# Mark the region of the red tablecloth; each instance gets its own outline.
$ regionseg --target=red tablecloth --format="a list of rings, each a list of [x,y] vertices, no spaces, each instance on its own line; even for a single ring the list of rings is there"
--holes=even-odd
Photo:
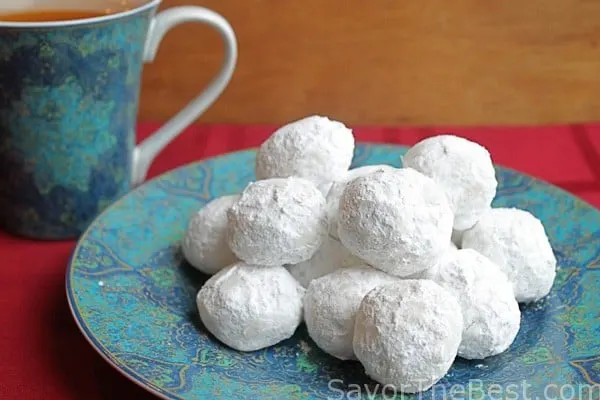
[[[64,283],[64,270],[75,242],[40,242],[17,239],[0,232],[0,399],[38,400],[101,399],[148,399],[153,398],[110,368],[92,349],[78,331],[70,315],[65,298]],[[355,128],[357,139],[361,141],[412,144],[426,136],[451,130],[481,143],[491,151],[494,161],[551,182],[600,207],[600,124],[596,125],[525,128],[476,128],[462,129],[449,127],[432,129]],[[198,159],[238,149],[257,146],[271,131],[271,127],[217,126],[200,126],[189,129],[160,155],[151,170],[151,176]],[[155,125],[141,124],[140,137],[144,137],[154,130]]]

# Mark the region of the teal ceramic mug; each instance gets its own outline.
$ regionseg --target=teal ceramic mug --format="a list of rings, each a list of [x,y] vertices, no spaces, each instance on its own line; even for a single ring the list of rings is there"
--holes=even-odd
[[[84,10],[101,12],[114,4],[122,7],[123,0],[11,0],[9,5],[0,5],[0,15],[10,15],[0,19],[0,226],[12,233],[38,239],[65,239],[78,237],[101,211],[144,180],[151,163],[157,154],[211,105],[227,86],[236,65],[237,47],[234,32],[226,20],[215,12],[201,7],[175,7],[156,13],[161,0],[135,0],[130,9],[90,18],[36,22],[16,22],[10,19],[11,13],[21,13],[29,10]],[[153,61],[163,36],[173,27],[184,22],[194,22],[206,24],[217,30],[225,43],[225,58],[221,70],[205,90],[152,136],[136,146],[135,131],[143,63]]]

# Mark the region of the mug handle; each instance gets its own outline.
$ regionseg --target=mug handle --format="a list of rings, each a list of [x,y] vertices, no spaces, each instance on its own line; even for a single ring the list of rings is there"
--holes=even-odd
[[[151,136],[141,142],[133,151],[132,185],[137,186],[143,182],[154,159],[166,146],[199,117],[220,95],[226,87],[234,71],[237,59],[237,44],[234,32],[228,21],[220,15],[206,8],[194,6],[183,6],[171,8],[161,12],[154,17],[150,24],[144,52],[144,62],[149,63],[153,61],[161,41],[167,32],[177,25],[187,22],[198,22],[206,24],[217,30],[225,44],[225,56],[221,69],[205,90],[162,126]]]

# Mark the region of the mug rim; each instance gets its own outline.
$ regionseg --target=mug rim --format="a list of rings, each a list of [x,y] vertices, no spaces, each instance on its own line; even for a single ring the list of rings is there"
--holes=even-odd
[[[159,6],[162,0],[149,0],[134,8],[114,13],[88,18],[70,20],[46,21],[33,21],[29,22],[3,21],[0,17],[0,29],[7,28],[29,29],[46,28],[57,28],[83,26],[93,24],[108,22],[131,16],[136,14]]]

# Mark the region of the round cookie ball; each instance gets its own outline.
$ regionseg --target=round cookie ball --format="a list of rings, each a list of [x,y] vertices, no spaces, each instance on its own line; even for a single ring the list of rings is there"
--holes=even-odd
[[[396,276],[405,277],[419,272],[433,266],[448,248],[451,238],[453,215],[444,193],[433,180],[412,169],[403,168],[386,171],[378,171],[355,179],[348,183],[340,199],[338,219],[338,233],[342,244],[353,253],[374,267]]]
[[[545,297],[551,290],[556,274],[556,259],[541,221],[527,211],[514,208],[494,208],[484,215],[474,227],[463,233],[462,248],[471,248],[484,255],[500,267],[512,284],[516,300],[521,303],[533,302]]]
[[[283,126],[273,133],[259,148],[256,160],[256,173],[257,179],[282,178],[293,176],[305,178],[313,182],[326,194],[331,182],[342,178],[349,168],[353,157],[355,143],[352,131],[342,123],[322,116],[309,116]]]
[[[286,267],[291,274],[302,286],[306,288],[312,280],[328,274],[340,268],[344,268],[355,265],[365,263],[351,253],[337,240],[327,237],[320,248],[311,259],[297,264],[286,265]]]
[[[223,269],[208,280],[197,294],[196,301],[200,317],[207,330],[223,343],[232,348],[241,351],[254,351],[271,346],[291,337],[302,320],[302,306],[304,290],[288,272],[284,267],[258,267],[239,262]]]
[[[490,259],[471,249],[465,249],[446,253],[437,267],[426,272],[422,278],[432,280],[456,296],[461,306],[464,326],[461,343],[458,350],[458,355],[467,359],[482,359],[502,353],[512,344],[520,328],[520,312],[518,304],[515,299],[511,284],[505,274]]]
[[[192,217],[189,221],[182,243],[182,251],[185,258],[190,265],[204,273],[212,275],[227,266],[238,260],[228,246],[227,235],[227,213],[233,203],[239,199],[240,195],[230,195],[214,199],[207,204],[196,213]]]
[[[455,359],[460,342],[463,329],[463,321],[458,301],[454,296],[433,281],[406,279],[379,286],[368,293],[362,301],[356,315],[353,345],[355,354],[369,376],[383,385],[392,385],[403,393],[415,393],[427,390],[442,378],[448,371]]]
[[[452,135],[439,135],[422,140],[407,151],[402,160],[404,167],[412,168],[434,179],[444,190],[454,214],[454,229],[463,230],[472,227],[477,221],[490,207],[496,193],[497,185],[494,168],[489,152],[482,146],[466,139]]]
[[[310,259],[321,246],[327,235],[328,226],[325,199],[319,190],[310,181],[292,177],[268,179],[251,183],[243,192],[239,200],[232,205],[228,212],[228,242],[231,249],[238,258],[250,264],[268,266],[280,266],[286,264],[295,264]]]
[[[304,299],[304,319],[310,336],[320,349],[339,359],[345,360],[356,359],[353,348],[354,325],[356,313],[363,298],[368,292],[376,287],[400,279],[365,265],[361,265],[337,270],[329,274],[312,281],[308,287]]]
[[[388,165],[369,165],[367,166],[359,167],[348,171],[344,178],[334,182],[333,183],[326,197],[329,223],[329,235],[336,239],[339,239],[337,219],[338,219],[339,202],[345,187],[348,182],[358,177],[367,175],[380,170],[392,170],[395,168]]]

